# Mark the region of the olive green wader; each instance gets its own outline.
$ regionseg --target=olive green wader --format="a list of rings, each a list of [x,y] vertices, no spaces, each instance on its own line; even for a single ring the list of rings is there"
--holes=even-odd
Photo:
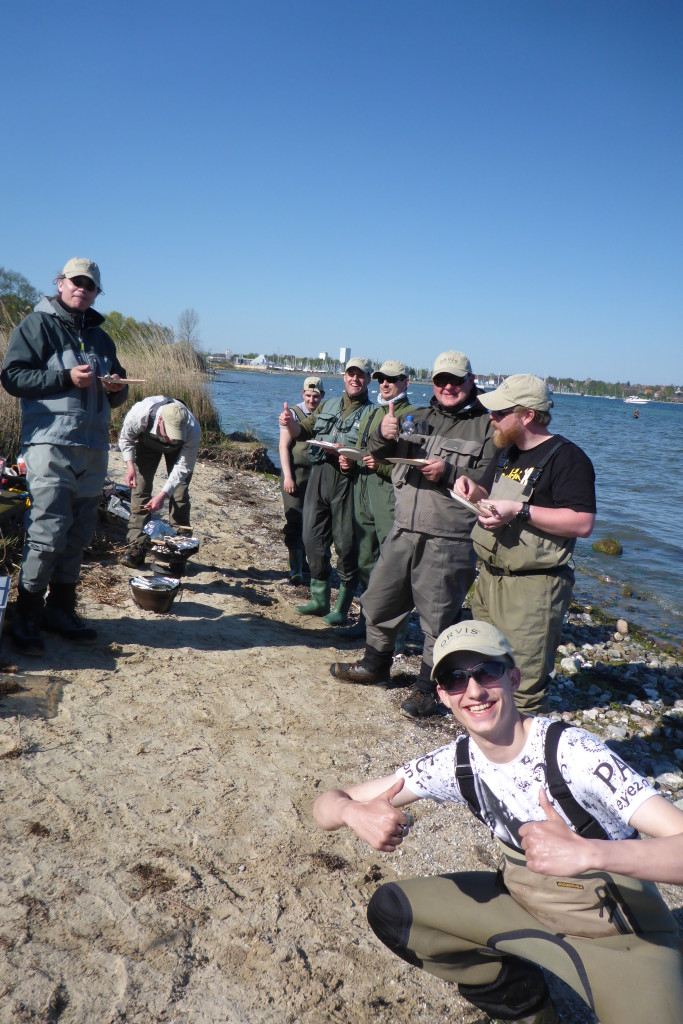
[[[142,536],[144,527],[150,518],[150,513],[143,507],[152,496],[155,475],[163,455],[167,470],[169,475],[178,459],[183,445],[182,441],[165,441],[146,432],[139,437],[135,444],[135,456],[134,461],[137,483],[131,494],[131,510],[127,531],[127,544],[132,545]],[[190,525],[190,510],[189,486],[192,476],[190,472],[185,483],[178,486],[169,498],[169,522],[173,527]]]
[[[369,902],[368,919],[377,936],[398,956],[440,978],[459,985],[461,994],[490,1015],[507,1019],[525,1016],[544,995],[545,983],[538,968],[543,967],[567,983],[590,1006],[602,1024],[636,1023],[679,1024],[683,1002],[683,969],[677,923],[652,884],[604,873],[630,912],[606,935],[588,938],[573,936],[569,929],[575,926],[570,915],[565,924],[546,925],[511,897],[498,874],[481,870],[388,883],[380,887]],[[538,875],[539,885],[550,881]]]
[[[357,547],[353,524],[353,487],[351,478],[340,471],[336,455],[313,447],[313,452],[308,456],[313,464],[307,487],[303,521],[303,535],[305,550],[311,573],[311,599],[307,605],[296,607],[299,614],[323,616],[325,621],[332,625],[341,625],[345,621],[352,602],[358,579]],[[312,439],[356,447],[360,422],[370,405],[369,401],[350,400],[346,394],[339,398],[327,400],[316,412]],[[337,557],[337,570],[340,582],[339,594],[334,610],[330,613],[330,594],[331,590],[329,550],[333,544]]]
[[[476,582],[471,604],[473,618],[490,622],[503,632],[511,646],[516,665],[521,673],[521,684],[515,695],[516,706],[525,714],[542,711],[549,673],[554,669],[555,656],[561,637],[564,616],[571,600],[574,578],[571,561],[576,539],[556,537],[544,533],[525,522],[514,519],[509,524],[492,531],[486,530],[477,523],[472,532],[475,551],[483,565]],[[491,489],[491,500],[530,501],[538,475],[538,471],[527,481],[498,476]],[[563,441],[558,441],[537,469],[541,469]]]

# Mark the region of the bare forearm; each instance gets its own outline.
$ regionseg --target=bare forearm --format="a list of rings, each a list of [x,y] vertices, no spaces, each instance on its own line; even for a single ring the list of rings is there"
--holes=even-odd
[[[661,838],[611,841],[591,840],[590,869],[610,871],[645,880],[683,885],[683,834]]]

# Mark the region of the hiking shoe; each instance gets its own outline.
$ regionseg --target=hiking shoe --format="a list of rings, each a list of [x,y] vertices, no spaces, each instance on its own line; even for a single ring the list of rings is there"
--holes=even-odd
[[[344,681],[364,685],[387,685],[390,681],[390,667],[382,668],[373,671],[363,666],[362,662],[354,663],[333,663],[330,667],[330,674],[335,678]]]
[[[26,615],[14,618],[10,630],[13,646],[19,652],[28,656],[38,657],[44,654],[44,642],[42,638],[40,629],[41,621],[39,616]]]
[[[402,715],[411,719],[421,719],[432,716],[442,716],[445,712],[444,707],[439,700],[435,692],[428,692],[414,687],[408,699],[402,703],[400,710]]]
[[[46,604],[43,616],[43,626],[49,631],[60,635],[71,642],[84,645],[93,644],[97,638],[97,633],[95,629],[86,625],[80,617],[73,611],[69,611]]]

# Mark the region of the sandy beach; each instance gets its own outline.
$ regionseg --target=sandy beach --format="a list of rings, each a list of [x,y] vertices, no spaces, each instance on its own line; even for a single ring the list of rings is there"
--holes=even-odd
[[[130,570],[117,563],[125,527],[108,520],[96,559],[84,566],[81,611],[99,630],[95,647],[78,649],[48,635],[46,660],[18,658],[4,638],[0,702],[0,766],[2,874],[0,902],[0,1022],[192,1022],[385,1024],[472,1024],[482,1016],[443,983],[404,964],[381,947],[366,925],[365,907],[379,880],[463,868],[489,868],[495,863],[487,835],[464,811],[418,804],[415,826],[401,851],[393,857],[376,853],[347,831],[325,835],[312,823],[311,806],[319,789],[390,771],[403,760],[447,742],[456,734],[452,719],[414,725],[397,714],[410,675],[398,675],[396,689],[356,688],[332,680],[327,668],[344,648],[320,620],[302,619],[293,608],[307,593],[286,584],[279,489],[272,479],[200,461],[192,485],[194,531],[202,543],[169,615],[139,610],[129,594]],[[112,450],[109,475],[122,483],[124,465]],[[592,1021],[591,1015],[574,1004],[573,1021]],[[417,663],[417,651],[409,648],[406,669]],[[680,891],[671,890],[670,903],[680,907]]]

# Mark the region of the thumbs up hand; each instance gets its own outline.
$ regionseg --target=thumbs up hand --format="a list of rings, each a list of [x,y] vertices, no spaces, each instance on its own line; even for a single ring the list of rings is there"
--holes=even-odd
[[[603,841],[585,839],[574,832],[552,806],[543,787],[539,792],[539,804],[546,817],[546,821],[526,822],[520,829],[520,836],[529,869],[540,874],[573,876],[591,868],[593,861],[591,854],[594,850],[594,844]]]
[[[363,802],[354,800],[346,808],[346,824],[354,830],[358,836],[375,849],[382,852],[394,852],[406,836],[412,822],[401,809],[393,806],[391,802],[403,788],[404,778],[392,781],[387,790],[371,800]]]
[[[289,410],[287,401],[285,401],[283,411],[279,416],[279,426],[286,428],[293,422],[293,418],[292,414]]]
[[[382,420],[380,427],[380,434],[387,440],[394,440],[398,437],[399,431],[399,421],[395,415],[394,406],[394,402],[389,402],[388,411]]]

